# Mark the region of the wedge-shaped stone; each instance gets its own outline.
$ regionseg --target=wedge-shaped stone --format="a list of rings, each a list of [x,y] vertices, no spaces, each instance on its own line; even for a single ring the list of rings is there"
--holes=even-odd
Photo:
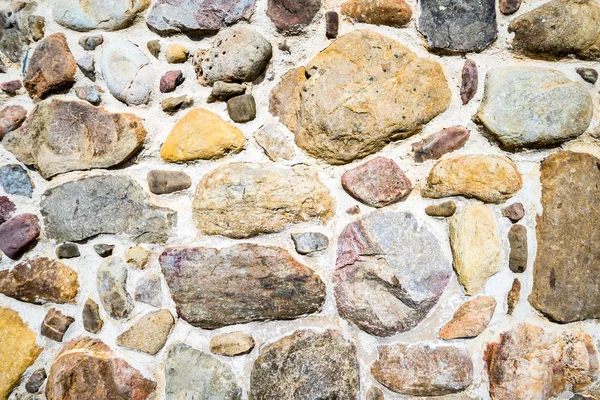
[[[171,313],[167,310],[158,310],[160,311],[150,312],[142,317],[130,328],[118,336],[116,341],[117,345],[125,347],[152,355],[156,355],[164,346],[174,324],[175,320]]]
[[[98,29],[112,31],[128,27],[135,21],[136,17],[150,5],[151,0],[113,0],[109,2],[105,0],[58,0],[54,5],[52,10],[54,20],[61,25],[74,30],[83,32]]]
[[[490,296],[478,296],[462,304],[454,314],[452,319],[441,328],[438,334],[438,337],[445,340],[449,340],[459,338],[469,338],[476,337],[484,331],[492,318],[496,307],[496,300]]]

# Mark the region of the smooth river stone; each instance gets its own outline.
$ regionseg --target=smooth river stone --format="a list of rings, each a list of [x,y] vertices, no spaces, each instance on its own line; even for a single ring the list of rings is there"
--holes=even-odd
[[[460,338],[471,338],[476,337],[484,331],[492,318],[497,304],[496,300],[490,296],[479,296],[463,303],[453,315],[452,319],[441,328],[438,334],[439,339],[449,340]]]
[[[115,257],[111,257],[105,261],[98,267],[96,281],[97,290],[104,308],[107,313],[114,318],[119,319],[127,319],[131,314],[134,307],[134,302],[127,290],[127,283],[128,273],[127,266],[121,258]]]
[[[291,70],[283,76],[281,81],[271,92],[270,111],[295,134],[296,144],[314,157],[322,159],[331,164],[344,164],[377,152],[392,141],[406,138],[418,132],[422,126],[447,109],[450,103],[450,90],[440,64],[432,59],[421,58],[400,43],[377,33],[367,30],[356,30],[337,39],[304,67]]]
[[[254,321],[281,320],[293,319],[321,311],[325,300],[325,285],[314,271],[293,259],[286,250],[275,247],[268,247],[251,244],[239,244],[219,250],[205,247],[176,249],[168,247],[158,259],[176,305],[179,316],[194,326],[206,329],[215,329],[230,325]]]
[[[65,27],[82,32],[98,29],[112,31],[128,27],[132,24],[140,13],[149,7],[151,0],[113,0],[109,1],[103,0],[59,0],[54,3],[52,11],[54,20],[59,24]]]
[[[252,336],[240,331],[225,333],[212,337],[210,341],[210,349],[212,353],[230,357],[249,353],[255,346],[255,342]]]
[[[205,235],[221,235],[233,238],[243,238],[282,231],[290,224],[304,222],[318,222],[325,223],[330,220],[334,213],[334,201],[328,189],[321,183],[316,172],[306,166],[284,167],[276,167],[270,164],[230,163],[219,167],[202,178],[197,187],[193,205],[193,212],[198,228]]]
[[[523,148],[539,148],[558,144],[577,137],[584,133],[590,124],[593,113],[592,99],[586,87],[581,83],[571,81],[561,72],[552,69],[530,66],[511,66],[490,69],[486,76],[484,96],[478,111],[476,117],[499,142],[505,149],[512,150]]]
[[[413,214],[393,211],[376,211],[347,226],[341,234],[338,240],[336,267],[333,278],[336,303],[341,316],[371,334],[379,336],[389,336],[412,329],[420,323],[434,306],[442,294],[452,274],[452,264],[445,247],[435,236],[430,228],[426,225],[419,223]]]
[[[0,251],[13,260],[20,258],[26,251],[30,249],[32,244],[37,240],[41,232],[39,221],[37,216],[33,214],[20,214],[0,225]]]

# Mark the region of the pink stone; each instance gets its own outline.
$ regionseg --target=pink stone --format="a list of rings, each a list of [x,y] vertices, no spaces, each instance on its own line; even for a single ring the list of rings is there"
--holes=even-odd
[[[38,237],[40,233],[40,228],[37,216],[30,214],[21,214],[0,225],[0,250],[10,258],[14,260],[18,259]]]
[[[445,154],[454,151],[462,147],[470,137],[470,134],[467,128],[460,126],[453,126],[455,127],[446,128],[430,136],[419,142],[412,145],[413,150],[415,153],[415,161],[422,162],[426,160],[437,159],[441,158]]]
[[[16,206],[15,205],[8,197],[4,196],[0,196],[0,225],[7,221],[15,210],[16,210]]]
[[[460,92],[461,96],[462,103],[466,104],[473,98],[477,91],[478,85],[478,72],[476,63],[473,60],[467,59],[463,67],[462,74],[462,84]]]
[[[174,91],[177,87],[183,83],[184,79],[183,75],[181,70],[174,70],[168,72],[161,77],[160,84],[160,90],[162,93],[166,93]]]
[[[3,108],[0,112],[0,139],[4,138],[4,135],[19,128],[25,120],[27,116],[27,111],[21,106],[16,105],[12,105]]]
[[[15,80],[6,82],[0,84],[0,89],[6,93],[12,96],[16,95],[17,91],[22,88],[22,82],[19,80]]]

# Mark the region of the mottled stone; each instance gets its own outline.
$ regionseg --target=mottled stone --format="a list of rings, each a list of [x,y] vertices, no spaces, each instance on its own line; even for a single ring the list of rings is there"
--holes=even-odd
[[[359,367],[356,355],[356,346],[351,342],[346,340],[338,331],[327,330],[321,334],[310,330],[298,330],[291,335],[283,338],[278,341],[263,348],[252,369],[249,396],[250,400],[271,398],[281,400],[306,399],[359,399]]]
[[[207,103],[210,103],[218,101],[226,101],[231,98],[237,96],[244,94],[246,91],[247,87],[245,84],[224,82],[222,81],[218,81],[213,84],[211,93],[207,99]]]
[[[103,327],[104,323],[100,315],[99,306],[95,301],[88,297],[82,311],[82,316],[83,326],[85,330],[91,333],[98,333]]]
[[[127,160],[141,148],[147,135],[141,119],[132,114],[114,114],[80,101],[65,101],[53,99],[39,104],[29,116],[21,128],[8,134],[3,141],[4,147],[15,155],[19,161],[37,168],[42,176],[47,179],[59,174],[71,171],[115,166]]]
[[[325,298],[325,285],[314,271],[293,259],[286,250],[275,247],[266,247],[253,244],[239,244],[219,250],[205,247],[176,249],[168,247],[158,259],[176,305],[179,316],[194,326],[206,329],[213,329],[235,324],[256,321],[294,319],[304,315],[321,311]]]
[[[95,60],[94,55],[90,53],[86,53],[83,57],[79,58],[76,62],[77,65],[81,71],[86,77],[92,81],[96,81],[96,77]]]
[[[355,30],[337,39],[306,66],[291,70],[283,76],[281,81],[271,92],[270,111],[295,134],[296,144],[312,156],[322,159],[331,164],[344,164],[376,152],[392,141],[406,138],[418,132],[422,126],[447,109],[450,102],[450,92],[440,64],[430,59],[420,58],[408,48],[389,38],[368,30]]]
[[[29,48],[30,41],[30,32],[28,20],[36,6],[36,2],[16,1],[4,1],[0,6],[0,26],[2,27],[0,33],[0,50],[8,59],[14,63],[21,63]]]
[[[57,342],[62,342],[64,335],[70,326],[75,320],[73,317],[63,314],[61,311],[54,308],[51,308],[46,315],[42,323],[41,330],[41,335],[46,337]]]
[[[593,114],[592,99],[586,87],[581,83],[571,81],[561,71],[532,66],[510,66],[494,68],[487,72],[484,96],[476,116],[477,120],[507,149],[512,150],[523,148],[535,148],[551,146],[579,136],[585,132],[589,125]]]
[[[161,77],[159,88],[160,88],[161,93],[168,93],[174,91],[177,87],[183,83],[185,79],[181,70],[174,70],[166,73]]]
[[[518,278],[515,278],[509,291],[507,295],[507,314],[512,315],[517,303],[520,299],[521,283]]]
[[[25,386],[27,393],[37,393],[46,380],[47,376],[46,372],[44,368],[39,368],[32,373],[29,378]]]
[[[346,213],[349,215],[357,215],[361,213],[361,210],[359,206],[358,205],[354,205],[346,210]]]
[[[126,262],[133,267],[141,270],[145,269],[150,257],[151,252],[147,250],[140,246],[135,246],[130,248],[126,251],[125,258]]]
[[[266,14],[274,24],[279,32],[290,34],[297,34],[310,24],[320,9],[321,5],[321,0],[269,0]]]
[[[0,167],[0,185],[7,194],[22,195],[20,196],[32,197],[34,185],[29,174],[21,165],[15,164],[11,164]],[[10,140],[7,136],[7,140],[3,142],[6,149],[7,147],[7,142]]]
[[[488,344],[485,357],[490,384],[490,394],[492,399],[506,399],[525,400],[534,399],[545,400],[561,394],[564,390],[580,391],[588,387],[596,378],[598,371],[597,355],[591,336],[576,328],[559,329],[555,332],[547,331],[540,327],[525,323],[521,323],[511,330],[501,334],[499,342]]]
[[[150,52],[154,57],[158,59],[161,51],[161,45],[159,40],[152,40],[147,42],[147,47]]]
[[[167,310],[160,310],[146,314],[136,321],[134,325],[124,332],[119,335],[116,340],[117,345],[146,353],[152,355],[156,355],[164,346],[174,324],[175,320],[171,313]]]
[[[522,179],[516,165],[507,157],[494,155],[465,155],[445,158],[434,165],[427,179],[427,183],[421,193],[423,197],[436,198],[455,196],[463,196],[469,198],[475,198],[484,202],[495,203],[502,203],[511,197],[522,188]]]
[[[463,67],[462,72],[462,81],[460,93],[463,105],[468,103],[475,95],[477,91],[478,87],[478,73],[477,64],[473,60],[467,59]]]
[[[185,190],[191,187],[191,179],[189,175],[182,171],[181,171],[150,170],[147,175],[147,181],[150,192],[158,195],[171,193],[179,191]]]
[[[232,357],[249,353],[255,347],[255,342],[252,336],[240,331],[236,331],[213,336],[210,341],[210,351],[215,354]]]
[[[166,241],[170,229],[176,223],[177,215],[172,210],[155,206],[146,202],[146,196],[140,185],[131,178],[124,176],[101,174],[72,180],[46,190],[41,201],[41,212],[48,237],[58,241],[78,241],[101,234],[113,234],[128,233],[137,243],[158,243]]]
[[[184,63],[188,60],[188,52],[187,48],[180,44],[175,43],[169,45],[166,50],[165,55],[166,61],[171,64]]]
[[[418,396],[440,396],[464,391],[471,384],[473,377],[473,364],[469,352],[465,349],[452,346],[440,346],[417,343],[415,344],[407,344],[385,345],[379,346],[379,359],[371,366],[371,372],[376,379],[390,390],[402,394]]]
[[[495,299],[490,296],[478,296],[462,304],[453,315],[452,319],[443,326],[437,334],[440,339],[448,340],[462,338],[471,338],[476,337],[484,331],[492,318],[497,304]]]
[[[104,258],[109,256],[112,255],[113,251],[115,247],[114,245],[106,244],[95,244],[93,247],[96,252],[99,256]]]
[[[331,39],[337,38],[339,29],[339,16],[337,12],[333,11],[329,11],[325,13],[326,21],[326,38]]]
[[[158,275],[153,274],[142,278],[138,281],[135,291],[135,300],[143,303],[151,305],[155,307],[160,307],[162,304],[162,300],[161,281]]]
[[[109,3],[104,0],[58,0],[54,3],[53,12],[53,17],[55,21],[61,25],[74,30],[83,32],[98,29],[110,31],[122,29],[132,25],[140,13],[150,6],[150,0],[111,0]]]
[[[393,211],[378,211],[367,215],[358,221],[350,224],[344,229],[338,240],[336,267],[333,278],[336,303],[340,315],[368,333],[379,336],[389,336],[412,329],[420,323],[434,306],[442,294],[452,274],[452,263],[442,245],[429,226],[419,223],[413,214]]]
[[[216,358],[182,343],[171,346],[167,357],[165,371],[166,384],[165,393],[165,400],[196,399],[233,400],[242,400],[242,389],[238,386],[235,375],[229,366]]]
[[[254,98],[251,94],[245,94],[231,98],[227,102],[227,110],[230,117],[234,122],[239,123],[244,123],[252,121],[256,118],[256,104]]]
[[[430,216],[439,217],[449,217],[453,215],[456,211],[456,204],[452,201],[447,201],[438,204],[427,206],[425,210],[425,213]]]
[[[74,89],[76,96],[80,99],[88,102],[94,105],[98,105],[101,103],[103,90],[99,86],[95,85],[91,85],[87,86],[79,86]]]
[[[385,400],[385,397],[383,392],[380,388],[373,386],[367,392],[366,400]]]
[[[95,50],[98,46],[102,45],[104,41],[104,39],[102,35],[95,35],[91,36],[82,36],[79,40],[79,44],[84,50],[91,51]]]
[[[22,82],[19,80],[13,80],[11,81],[3,82],[0,86],[0,90],[1,90],[10,96],[15,96],[19,90],[23,87]]]
[[[525,211],[522,203],[514,203],[502,209],[502,216],[509,218],[511,222],[515,223],[519,221],[524,217],[525,213]]]
[[[236,238],[250,237],[265,233],[279,232],[291,224],[310,221],[325,223],[333,217],[334,203],[329,191],[320,181],[316,172],[312,169],[301,165],[290,168],[273,166],[268,164],[231,163],[219,167],[202,178],[197,187],[193,205],[193,213],[199,230],[206,235],[220,235]]]
[[[193,106],[194,102],[193,98],[182,95],[184,96],[170,97],[165,99],[160,102],[162,110],[169,113],[174,113],[181,109],[183,109]]]
[[[124,360],[117,357],[111,349],[100,340],[87,337],[82,337],[71,341],[64,346],[51,366],[45,392],[47,400],[63,400],[67,399],[78,400],[95,398],[101,399],[146,400],[155,392],[156,383],[143,377],[142,374]]]
[[[304,232],[302,233],[293,233],[291,236],[295,246],[297,252],[304,255],[323,250],[327,249],[329,245],[329,241],[327,237],[323,234],[318,232]]]
[[[527,235],[527,230],[525,226],[518,224],[511,226],[511,227],[508,233],[508,239],[510,247],[509,263],[509,267],[512,272],[521,273],[525,271],[527,267],[528,254]]]
[[[29,61],[26,76],[25,74],[24,86],[32,97],[39,98],[43,98],[51,94],[71,87],[75,81],[76,63],[71,53],[66,40],[66,36],[62,33],[55,33],[40,41]]]
[[[56,256],[60,259],[64,259],[75,258],[80,256],[80,252],[77,244],[73,243],[63,243],[56,248]]]
[[[23,107],[19,105],[8,105],[10,106],[3,107],[0,111],[0,140],[7,134],[19,128],[26,119],[27,115],[27,111]]]
[[[0,249],[5,255],[14,260],[20,258],[38,238],[41,232],[38,217],[32,214],[21,214],[12,218],[0,226]]]
[[[341,10],[342,14],[350,17],[356,21],[366,23],[378,25],[384,25],[396,27],[404,27],[409,23],[412,16],[412,11],[408,3],[404,0],[382,0],[378,1],[364,0],[349,0],[342,4]]]
[[[134,307],[134,303],[126,288],[128,274],[127,267],[123,260],[117,257],[111,257],[102,263],[98,268],[96,281],[98,293],[103,306],[108,314],[117,319],[127,319],[131,314]]]
[[[15,204],[7,197],[5,196],[0,196],[0,225],[9,220],[16,208]]]
[[[254,137],[257,143],[264,151],[267,156],[271,161],[288,160],[292,159],[295,154],[295,149],[287,135],[282,131],[276,123],[269,121],[259,131],[255,133]]]
[[[595,84],[598,79],[598,73],[595,69],[591,68],[576,68],[576,72],[580,75],[583,80],[587,82],[593,84],[591,85]]]
[[[45,18],[40,16],[34,15],[30,15],[28,18],[28,24],[29,30],[34,41],[38,41],[44,38],[45,34]]]
[[[510,15],[515,13],[520,8],[522,1],[523,0],[499,0],[499,8],[501,13],[505,15]]]
[[[467,295],[473,295],[482,291],[488,278],[498,272],[502,266],[502,248],[497,225],[493,213],[487,206],[480,204],[468,204],[450,222],[450,241],[454,258],[454,265],[459,281],[463,286]]]

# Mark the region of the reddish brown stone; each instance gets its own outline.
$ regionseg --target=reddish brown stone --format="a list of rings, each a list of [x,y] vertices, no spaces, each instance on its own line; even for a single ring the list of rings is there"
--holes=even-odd
[[[499,8],[501,13],[505,15],[510,15],[514,13],[519,9],[522,2],[522,0],[499,0]]]
[[[330,39],[334,39],[338,36],[339,22],[339,16],[337,12],[333,11],[330,11],[325,14],[326,20],[326,37]]]
[[[342,177],[342,186],[349,194],[358,200],[372,207],[380,208],[397,202],[403,199],[410,193],[412,184],[397,164],[392,160],[381,157],[378,157],[346,172]]]
[[[513,223],[517,222],[523,218],[525,214],[524,208],[522,204],[520,203],[514,203],[509,206],[502,209],[502,215],[505,217],[509,218]]]
[[[7,221],[15,210],[16,210],[16,206],[15,205],[8,197],[4,196],[0,196],[0,225]]]
[[[446,128],[435,134],[431,135],[419,142],[413,144],[412,148],[415,153],[415,161],[420,162],[432,159],[439,159],[445,154],[461,148],[471,136],[467,128],[460,126],[453,126],[455,127]]]
[[[40,233],[40,228],[37,216],[30,214],[21,214],[0,225],[0,250],[10,258],[14,260],[18,259],[38,237]]]
[[[346,213],[350,215],[356,215],[360,214],[361,211],[359,206],[358,205],[354,205],[346,210]]]
[[[269,0],[266,15],[272,20],[278,31],[290,34],[294,34],[300,32],[305,27],[309,25],[321,7],[321,0]]]
[[[6,82],[0,84],[0,89],[9,95],[12,96],[16,95],[18,90],[22,88],[23,86],[20,80],[15,80]]]
[[[463,67],[462,74],[462,83],[460,92],[462,103],[466,104],[473,98],[477,91],[478,85],[478,72],[476,63],[473,60],[467,59]]]
[[[41,330],[42,335],[51,339],[58,342],[62,342],[64,335],[70,326],[75,320],[73,317],[64,314],[60,311],[54,308],[53,308],[48,311],[42,323]]]
[[[510,290],[507,295],[507,314],[511,316],[520,298],[521,284],[518,278],[515,278],[512,285]]]
[[[185,78],[184,78],[181,70],[174,70],[168,72],[161,77],[160,84],[160,89],[161,93],[168,93],[173,91],[180,85],[184,82]]]
[[[12,105],[3,108],[0,112],[0,141],[4,136],[4,135],[19,128],[25,120],[27,116],[27,112],[22,106]]]
[[[439,338],[446,340],[461,338],[470,338],[475,337],[482,333],[489,323],[494,313],[496,305],[496,300],[490,296],[479,296],[462,304],[454,314],[452,319],[441,328],[438,334]]]

